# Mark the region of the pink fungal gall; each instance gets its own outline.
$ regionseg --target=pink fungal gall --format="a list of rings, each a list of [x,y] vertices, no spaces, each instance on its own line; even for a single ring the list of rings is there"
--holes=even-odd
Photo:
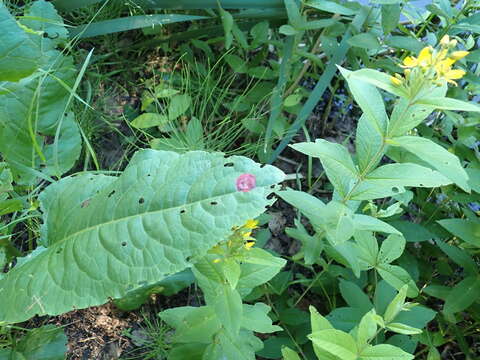
[[[251,190],[256,187],[256,178],[254,175],[246,173],[239,176],[236,180],[236,187],[238,191],[247,192]]]

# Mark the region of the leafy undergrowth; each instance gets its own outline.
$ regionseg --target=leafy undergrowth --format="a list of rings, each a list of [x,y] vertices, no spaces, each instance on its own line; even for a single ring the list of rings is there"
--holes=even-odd
[[[341,360],[480,359],[479,326],[480,169],[479,114],[479,7],[475,1],[446,2],[306,0],[212,1],[77,1],[11,0],[0,3],[0,267],[0,359],[91,359],[244,360],[263,359]]]

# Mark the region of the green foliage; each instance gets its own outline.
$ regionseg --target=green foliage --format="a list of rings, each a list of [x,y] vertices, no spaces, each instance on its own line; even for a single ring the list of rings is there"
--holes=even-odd
[[[8,31],[2,31],[1,38],[1,44],[0,51],[7,56],[2,56],[0,63],[0,81],[18,81],[23,78],[32,74],[39,67],[38,60],[40,54],[40,50],[31,39],[26,31],[15,20],[10,14],[2,1],[0,5],[0,27]]]
[[[67,42],[67,32],[60,17],[50,3],[41,0],[35,2],[26,10],[25,15],[19,22],[25,42],[35,49],[38,68],[35,72],[17,82],[3,82],[0,94],[0,106],[3,110],[0,120],[0,150],[4,159],[8,162],[17,181],[24,184],[32,183],[38,175],[33,170],[41,170],[44,175],[59,177],[72,168],[81,151],[81,138],[79,129],[73,114],[69,110],[69,105],[73,95],[76,72],[72,58],[57,50],[57,45]]]
[[[98,0],[8,0],[0,3],[0,299],[0,358],[65,358],[65,337],[61,330],[48,326],[29,330],[11,324],[38,315],[53,315],[110,301],[122,311],[145,311],[143,329],[126,334],[138,348],[130,355],[139,358],[194,359],[247,359],[328,360],[478,358],[475,342],[480,294],[478,262],[480,199],[479,85],[478,5],[475,1],[451,2],[440,0],[425,6],[410,1],[276,0],[140,0],[121,2]],[[281,190],[275,185],[285,179],[280,170],[234,154],[255,157],[262,163],[272,163],[289,172]],[[274,205],[273,192],[283,200]]]
[[[263,346],[261,341],[253,336],[253,332],[260,333],[270,333],[281,330],[280,326],[272,325],[272,321],[267,315],[270,311],[270,307],[259,301],[253,305],[242,304],[242,298],[246,297],[254,288],[270,280],[284,265],[285,261],[275,257],[263,250],[254,248],[245,252],[240,258],[228,258],[219,262],[214,261],[216,256],[209,255],[195,264],[194,271],[195,276],[205,296],[206,305],[198,308],[184,307],[165,310],[159,314],[162,320],[176,329],[175,335],[172,340],[174,344],[173,352],[176,357],[185,356],[194,343],[199,350],[199,357],[204,359],[229,358],[255,359],[255,352],[259,351]],[[232,277],[232,264],[236,264],[238,271],[235,281],[231,281]]]
[[[265,198],[273,191],[270,187],[283,179],[282,172],[272,167],[261,168],[252,161],[241,157],[224,158],[222,154],[210,154],[202,152],[193,152],[183,155],[146,149],[137,153],[120,177],[90,174],[66,178],[48,187],[40,196],[44,218],[41,246],[10,271],[0,282],[0,294],[7,299],[0,310],[1,322],[19,322],[38,314],[59,314],[75,308],[83,308],[104,303],[110,298],[120,298],[135,288],[150,284],[187,268],[211,247],[228,235],[232,227],[260,214],[271,201]],[[246,193],[236,189],[236,180],[243,172],[256,176],[256,187]],[[100,280],[103,284],[100,289],[97,284]]]
[[[54,360],[63,360],[67,351],[67,338],[61,328],[57,328],[52,325],[46,325],[44,326],[30,330],[10,348],[0,348],[0,359],[4,360],[13,359],[20,359],[33,360],[37,359]]]
[[[420,333],[420,330],[404,324],[392,322],[402,310],[409,310],[409,304],[405,303],[405,299],[407,288],[403,287],[391,302],[383,316],[378,315],[375,310],[368,311],[361,319],[356,327],[348,333],[334,328],[329,320],[320,315],[315,308],[310,307],[312,332],[308,337],[312,341],[314,350],[318,359],[330,359],[334,360],[345,359],[358,360],[369,359],[388,359],[403,360],[412,359],[415,357],[398,347],[387,344],[372,345],[383,331],[391,331],[408,335]],[[295,355],[293,351],[284,349],[283,352],[295,360]]]

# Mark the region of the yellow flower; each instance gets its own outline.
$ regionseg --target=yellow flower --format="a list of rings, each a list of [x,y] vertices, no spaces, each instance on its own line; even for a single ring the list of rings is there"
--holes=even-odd
[[[458,84],[454,81],[453,80],[462,78],[465,74],[465,71],[456,69],[457,70],[450,70],[442,75],[442,79],[443,77],[446,81],[455,85],[457,85]]]
[[[420,52],[418,58],[418,65],[422,67],[426,67],[432,63],[432,48],[430,47],[424,47]]]
[[[402,84],[402,80],[400,78],[391,76],[390,79],[393,84],[398,86]],[[396,77],[399,74],[395,74]]]
[[[467,51],[455,51],[451,53],[450,58],[456,61],[461,59],[469,54],[469,52]]]
[[[403,66],[401,67],[407,68],[411,68],[419,66],[423,68],[425,68],[432,64],[432,48],[430,47],[424,47],[420,52],[418,58],[416,58],[412,56],[407,56],[403,61]]]
[[[258,224],[258,220],[250,219],[248,220],[247,220],[243,227],[247,229],[256,229]]]
[[[214,258],[213,263],[217,263],[221,262],[221,259],[219,258],[216,259],[215,260]]]
[[[248,241],[250,242],[245,243],[244,247],[248,250],[249,250],[254,246],[255,242],[253,241]]]
[[[458,60],[468,55],[469,51],[451,51],[456,45],[456,39],[451,40],[448,34],[441,39],[439,47],[435,48],[429,46],[425,47],[419,52],[418,57],[408,56],[405,58],[400,66],[405,69],[403,77],[398,74],[394,74],[390,79],[393,84],[397,86],[403,86],[406,88],[415,87],[411,84],[418,84],[418,79],[423,78],[436,85],[440,85],[444,80],[448,82],[457,85],[453,80],[462,78],[466,73],[462,70],[452,69],[453,64]]]
[[[435,69],[438,75],[440,76],[445,73],[451,70],[451,67],[455,61],[454,59],[449,58],[447,59],[439,62],[435,65]]]
[[[403,60],[404,67],[414,67],[418,65],[418,60],[414,57],[408,56]]]

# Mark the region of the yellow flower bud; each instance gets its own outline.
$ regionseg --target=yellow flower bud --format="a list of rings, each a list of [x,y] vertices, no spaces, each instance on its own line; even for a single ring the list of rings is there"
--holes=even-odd
[[[455,51],[451,53],[450,58],[456,61],[461,59],[469,54],[469,52],[467,51]]]
[[[402,83],[402,82],[399,78],[391,76],[390,79],[393,84],[397,86],[401,85]]]
[[[219,258],[216,259],[215,260],[214,258],[213,263],[217,263],[221,262],[221,259]]]
[[[465,71],[457,69],[456,70],[452,70],[448,71],[445,75],[445,77],[447,80],[452,79],[458,79],[462,78],[465,74]]]
[[[448,46],[450,42],[450,40],[449,35],[444,35],[440,41],[440,45],[444,46]]]

